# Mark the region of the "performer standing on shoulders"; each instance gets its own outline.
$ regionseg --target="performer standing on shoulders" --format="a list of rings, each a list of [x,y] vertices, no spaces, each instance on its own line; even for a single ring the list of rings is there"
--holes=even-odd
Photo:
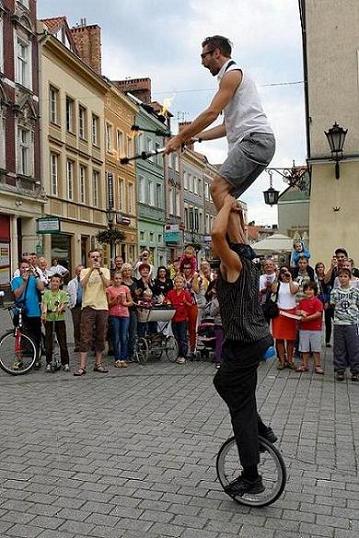
[[[212,231],[212,245],[221,262],[216,287],[225,338],[222,350],[223,362],[214,379],[216,390],[227,404],[229,409],[243,473],[228,486],[228,493],[233,496],[241,496],[246,493],[259,494],[265,489],[257,468],[259,461],[259,449],[258,434],[275,443],[277,439],[272,429],[264,424],[258,414],[256,402],[257,368],[265,352],[274,343],[267,324],[264,318],[258,298],[259,272],[251,260],[256,256],[250,246],[246,244],[243,217],[235,199],[228,194],[224,199],[223,206],[216,217]],[[228,237],[234,243],[229,243],[227,238],[229,217],[234,211],[238,215],[241,225],[234,235]]]

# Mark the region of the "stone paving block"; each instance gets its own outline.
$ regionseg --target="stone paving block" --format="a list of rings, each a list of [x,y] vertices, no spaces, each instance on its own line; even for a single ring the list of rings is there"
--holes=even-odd
[[[220,538],[220,534],[217,532],[209,530],[203,530],[195,529],[197,530],[191,529],[186,529],[182,535],[181,534],[181,538]]]
[[[304,533],[308,533],[315,534],[322,537],[328,537],[333,538],[334,536],[334,528],[326,526],[316,524],[306,523],[301,523],[299,529],[300,532]]]
[[[90,524],[78,521],[72,520],[68,520],[63,523],[59,529],[59,531],[63,532],[62,531],[75,534],[75,536],[78,534],[82,534],[86,536],[90,533],[94,526],[93,524]]]
[[[273,530],[267,529],[262,527],[250,526],[243,526],[238,536],[238,538],[273,538],[275,534]]]
[[[140,516],[140,520],[145,520],[155,522],[164,523],[168,523],[172,520],[173,520],[175,516],[173,513],[161,511],[158,511],[146,509]]]
[[[44,530],[39,536],[39,538],[81,538],[81,536],[80,535],[76,535],[76,537],[71,533],[55,531],[51,530]]]
[[[150,532],[153,533],[159,537],[166,537],[177,538],[183,535],[184,529],[182,526],[177,526],[172,523],[166,524],[168,523],[154,523],[150,528]]]
[[[32,520],[31,525],[37,526],[40,527],[47,529],[56,530],[63,522],[64,524],[64,519],[63,519],[56,517],[41,516],[37,516]]]
[[[40,528],[28,524],[24,525],[20,524],[16,524],[6,531],[8,536],[13,536],[17,538],[35,538],[40,535],[40,533],[44,530]]]

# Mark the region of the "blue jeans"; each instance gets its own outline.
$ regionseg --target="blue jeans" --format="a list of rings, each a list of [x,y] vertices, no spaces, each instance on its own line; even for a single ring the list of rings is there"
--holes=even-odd
[[[188,325],[187,321],[177,321],[179,322],[172,321],[172,329],[173,333],[178,345],[178,356],[186,358],[188,351],[188,340],[187,333]]]
[[[124,317],[110,316],[111,331],[111,335],[113,348],[114,357],[115,361],[119,360],[126,361],[128,360],[128,332],[130,317]]]

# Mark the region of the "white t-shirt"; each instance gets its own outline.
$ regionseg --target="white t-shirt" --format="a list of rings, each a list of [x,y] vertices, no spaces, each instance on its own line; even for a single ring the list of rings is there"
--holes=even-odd
[[[63,276],[68,273],[68,269],[67,269],[63,266],[59,264],[55,265],[57,266],[52,266],[48,271],[49,274],[52,275],[57,274],[61,276]]]
[[[286,283],[280,282],[279,290],[278,295],[278,299],[277,303],[279,308],[282,309],[291,309],[296,307],[296,294],[292,294],[290,291],[290,287],[289,283]]]
[[[259,284],[259,289],[260,291],[267,288],[267,283],[273,284],[276,278],[276,274],[275,272],[272,274],[264,274],[260,275]],[[260,297],[260,304],[264,304],[264,303],[266,299],[266,294],[261,292]]]

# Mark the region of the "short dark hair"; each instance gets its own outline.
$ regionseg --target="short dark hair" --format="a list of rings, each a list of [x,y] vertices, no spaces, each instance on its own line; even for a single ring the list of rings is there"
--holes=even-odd
[[[61,282],[63,279],[61,275],[57,273],[55,273],[51,275],[49,279],[52,280],[53,278],[57,278],[60,279]]]
[[[215,35],[213,36],[207,37],[203,40],[202,45],[202,47],[207,46],[214,49],[218,48],[224,56],[229,57],[231,56],[232,48],[232,44],[229,39],[223,36],[219,35]]]
[[[24,263],[28,264],[29,266],[30,264],[30,263],[27,259],[23,258],[24,259],[21,259],[19,263],[19,267]]]
[[[309,281],[304,284],[303,289],[304,293],[307,289],[311,289],[313,290],[315,295],[319,294],[318,293],[318,285],[313,281]]]
[[[342,275],[343,274],[347,274],[350,278],[352,275],[352,274],[350,270],[351,269],[345,268],[341,268],[338,272],[338,276]]]
[[[335,251],[335,255],[340,254],[338,253],[343,253],[347,258],[348,256],[348,255],[347,251],[343,248],[337,248]]]

